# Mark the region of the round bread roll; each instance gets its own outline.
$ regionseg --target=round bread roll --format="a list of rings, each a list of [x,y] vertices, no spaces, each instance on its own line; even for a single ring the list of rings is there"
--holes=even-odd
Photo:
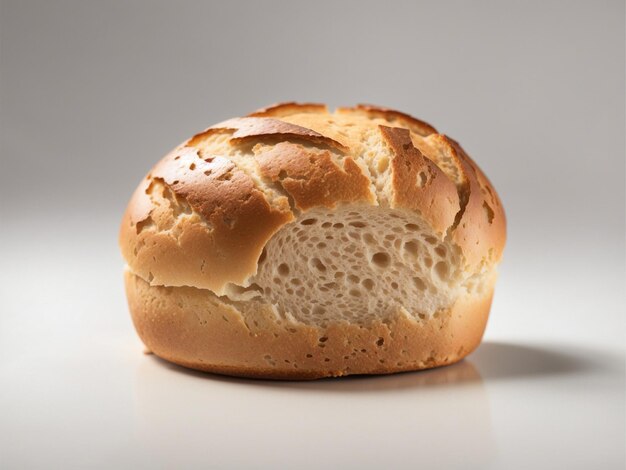
[[[152,169],[133,194],[121,224],[120,245],[127,264],[124,281],[135,328],[147,348],[163,359],[190,368],[230,375],[278,379],[307,379],[354,374],[381,374],[429,368],[457,362],[477,347],[485,329],[506,234],[504,211],[494,187],[458,143],[416,118],[388,109],[362,105],[329,112],[324,105],[285,103],[214,125],[178,146]]]

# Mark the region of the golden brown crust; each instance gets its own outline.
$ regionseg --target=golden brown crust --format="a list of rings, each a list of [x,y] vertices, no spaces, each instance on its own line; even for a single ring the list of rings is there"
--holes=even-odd
[[[145,180],[135,194],[122,224],[121,243],[124,255],[136,273],[158,285],[192,285],[221,293],[228,282],[243,283],[248,277],[256,272],[257,262],[266,243],[281,226],[293,219],[293,215],[286,203],[283,207],[271,207],[262,193],[258,190],[250,177],[240,170],[229,160],[222,157],[200,158],[196,149],[183,147],[169,154],[151,171],[151,181],[159,180],[203,217],[206,223],[181,222],[177,237],[169,231],[144,230],[141,224],[151,217],[149,189],[149,180]]]
[[[430,368],[457,362],[478,347],[484,331],[493,294],[493,282],[481,297],[461,297],[451,309],[427,321],[417,321],[400,313],[388,323],[375,322],[368,326],[345,323],[336,323],[324,328],[277,319],[275,314],[267,305],[258,303],[233,304],[215,296],[209,291],[192,288],[153,286],[127,271],[125,279],[129,305],[135,327],[144,344],[159,357],[183,366],[215,373],[248,377],[279,379],[310,379],[357,374],[382,374]]]
[[[426,122],[418,119],[410,115],[394,110],[388,108],[365,104],[359,104],[354,107],[347,107],[339,108],[337,112],[344,113],[358,113],[363,114],[371,118],[381,118],[395,126],[404,127],[421,136],[427,136],[438,132],[435,128]]]
[[[279,183],[293,199],[297,208],[301,210],[305,210],[315,207],[334,207],[339,203],[363,201],[374,204],[375,198],[371,191],[370,181],[350,156],[343,159],[343,168],[339,167],[333,160],[330,152],[304,148],[300,145],[287,142],[283,142],[272,146],[258,146],[253,150],[262,175],[275,183]]]
[[[301,139],[319,145],[327,145],[343,152],[347,150],[343,144],[337,141],[310,129],[273,118],[263,117],[245,117],[243,118],[234,118],[215,125],[190,140],[188,144],[192,146],[200,139],[202,139],[214,132],[218,132],[226,130],[234,130],[230,142],[234,145],[246,143],[254,139],[256,140],[269,137],[279,137],[284,140],[295,139]]]
[[[504,211],[499,198],[488,179],[456,141],[444,135],[432,134],[425,139],[413,139],[414,145],[420,149],[427,158],[447,167],[454,177],[450,179],[456,183],[459,196],[460,207],[453,224],[448,233],[456,245],[460,248],[464,258],[464,268],[471,271],[480,269],[498,262],[501,257],[506,238],[506,221]]]
[[[278,103],[255,111],[255,112],[248,114],[249,117],[282,117],[290,114],[301,113],[322,113],[327,114],[328,110],[326,104],[312,103],[283,102],[285,103]]]
[[[462,162],[464,171],[468,178],[469,184],[468,190],[469,194],[468,201],[453,233],[453,239],[461,247],[469,265],[469,269],[476,269],[485,259],[490,265],[500,260],[506,239],[506,218],[500,198],[488,179],[457,142],[445,136],[440,136],[442,140],[450,144]]]
[[[459,198],[455,184],[449,179],[444,172],[413,145],[408,129],[379,126],[382,135],[394,154],[391,164],[391,180],[393,191],[392,208],[404,208],[416,211],[431,225],[434,230],[443,236],[454,221],[455,217],[459,210]]]

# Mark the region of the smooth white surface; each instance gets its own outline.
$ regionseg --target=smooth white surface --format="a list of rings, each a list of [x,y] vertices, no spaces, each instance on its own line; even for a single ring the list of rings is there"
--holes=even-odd
[[[191,372],[143,354],[127,314],[121,279],[122,262],[115,247],[115,215],[85,226],[81,215],[65,218],[65,229],[46,218],[17,220],[6,232],[2,250],[3,268],[0,283],[4,305],[0,319],[0,468],[181,468],[193,466],[212,468],[589,468],[618,469],[624,466],[625,422],[622,267],[618,259],[581,257],[578,262],[605,266],[594,279],[563,263],[533,271],[534,258],[517,253],[515,245],[507,252],[485,341],[478,351],[458,365],[425,372],[373,378],[352,378],[299,383],[240,380]],[[29,247],[28,251],[10,250],[17,246]]]

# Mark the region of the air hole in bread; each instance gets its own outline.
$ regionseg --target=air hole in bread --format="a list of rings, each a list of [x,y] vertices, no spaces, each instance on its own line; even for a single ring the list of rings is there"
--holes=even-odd
[[[431,236],[425,236],[424,239],[426,242],[427,243],[431,245],[435,245],[437,243],[437,239],[435,237]]]
[[[312,315],[316,316],[320,316],[324,315],[326,311],[325,310],[322,306],[317,305],[317,306],[314,307],[312,311]]]
[[[424,291],[428,288],[427,287],[424,281],[419,277],[415,277],[414,276],[413,281],[415,285],[419,291]]]
[[[300,224],[306,226],[310,225],[314,225],[317,221],[317,219],[313,218],[309,218],[300,222]]]
[[[446,279],[448,275],[449,270],[448,266],[445,262],[441,261],[443,262],[438,262],[435,266],[435,271],[441,280],[442,279]]]
[[[322,261],[318,258],[313,258],[310,260],[312,267],[313,267],[319,271],[324,272],[326,271],[326,267]]]
[[[373,255],[371,260],[374,265],[380,268],[386,268],[390,263],[390,258],[388,254],[384,252],[378,252]]]
[[[364,222],[358,221],[354,221],[349,223],[350,226],[358,228],[363,228],[367,226]]]
[[[369,245],[373,245],[377,242],[376,241],[372,234],[368,233],[367,233],[363,236],[363,240]]]
[[[417,257],[417,256],[419,252],[419,246],[417,242],[413,241],[409,241],[404,243],[404,251],[413,257]]]
[[[284,263],[281,263],[278,267],[277,269],[279,274],[282,276],[286,276],[288,275],[290,270],[289,269],[288,265]]]

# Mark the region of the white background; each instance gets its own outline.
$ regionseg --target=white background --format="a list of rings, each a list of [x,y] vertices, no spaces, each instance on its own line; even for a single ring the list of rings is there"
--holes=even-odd
[[[625,468],[624,182],[624,4],[620,2],[239,2],[143,2],[3,1],[0,8],[0,229],[0,468],[420,468]],[[213,123],[279,100],[326,101],[332,106],[371,102],[397,108],[427,120],[461,142],[494,182],[508,211],[509,237],[484,344],[462,364],[436,370],[383,377],[281,383],[224,378],[187,371],[143,354],[127,313],[121,278],[123,263],[116,245],[118,222],[131,191],[150,166],[180,140]]]

